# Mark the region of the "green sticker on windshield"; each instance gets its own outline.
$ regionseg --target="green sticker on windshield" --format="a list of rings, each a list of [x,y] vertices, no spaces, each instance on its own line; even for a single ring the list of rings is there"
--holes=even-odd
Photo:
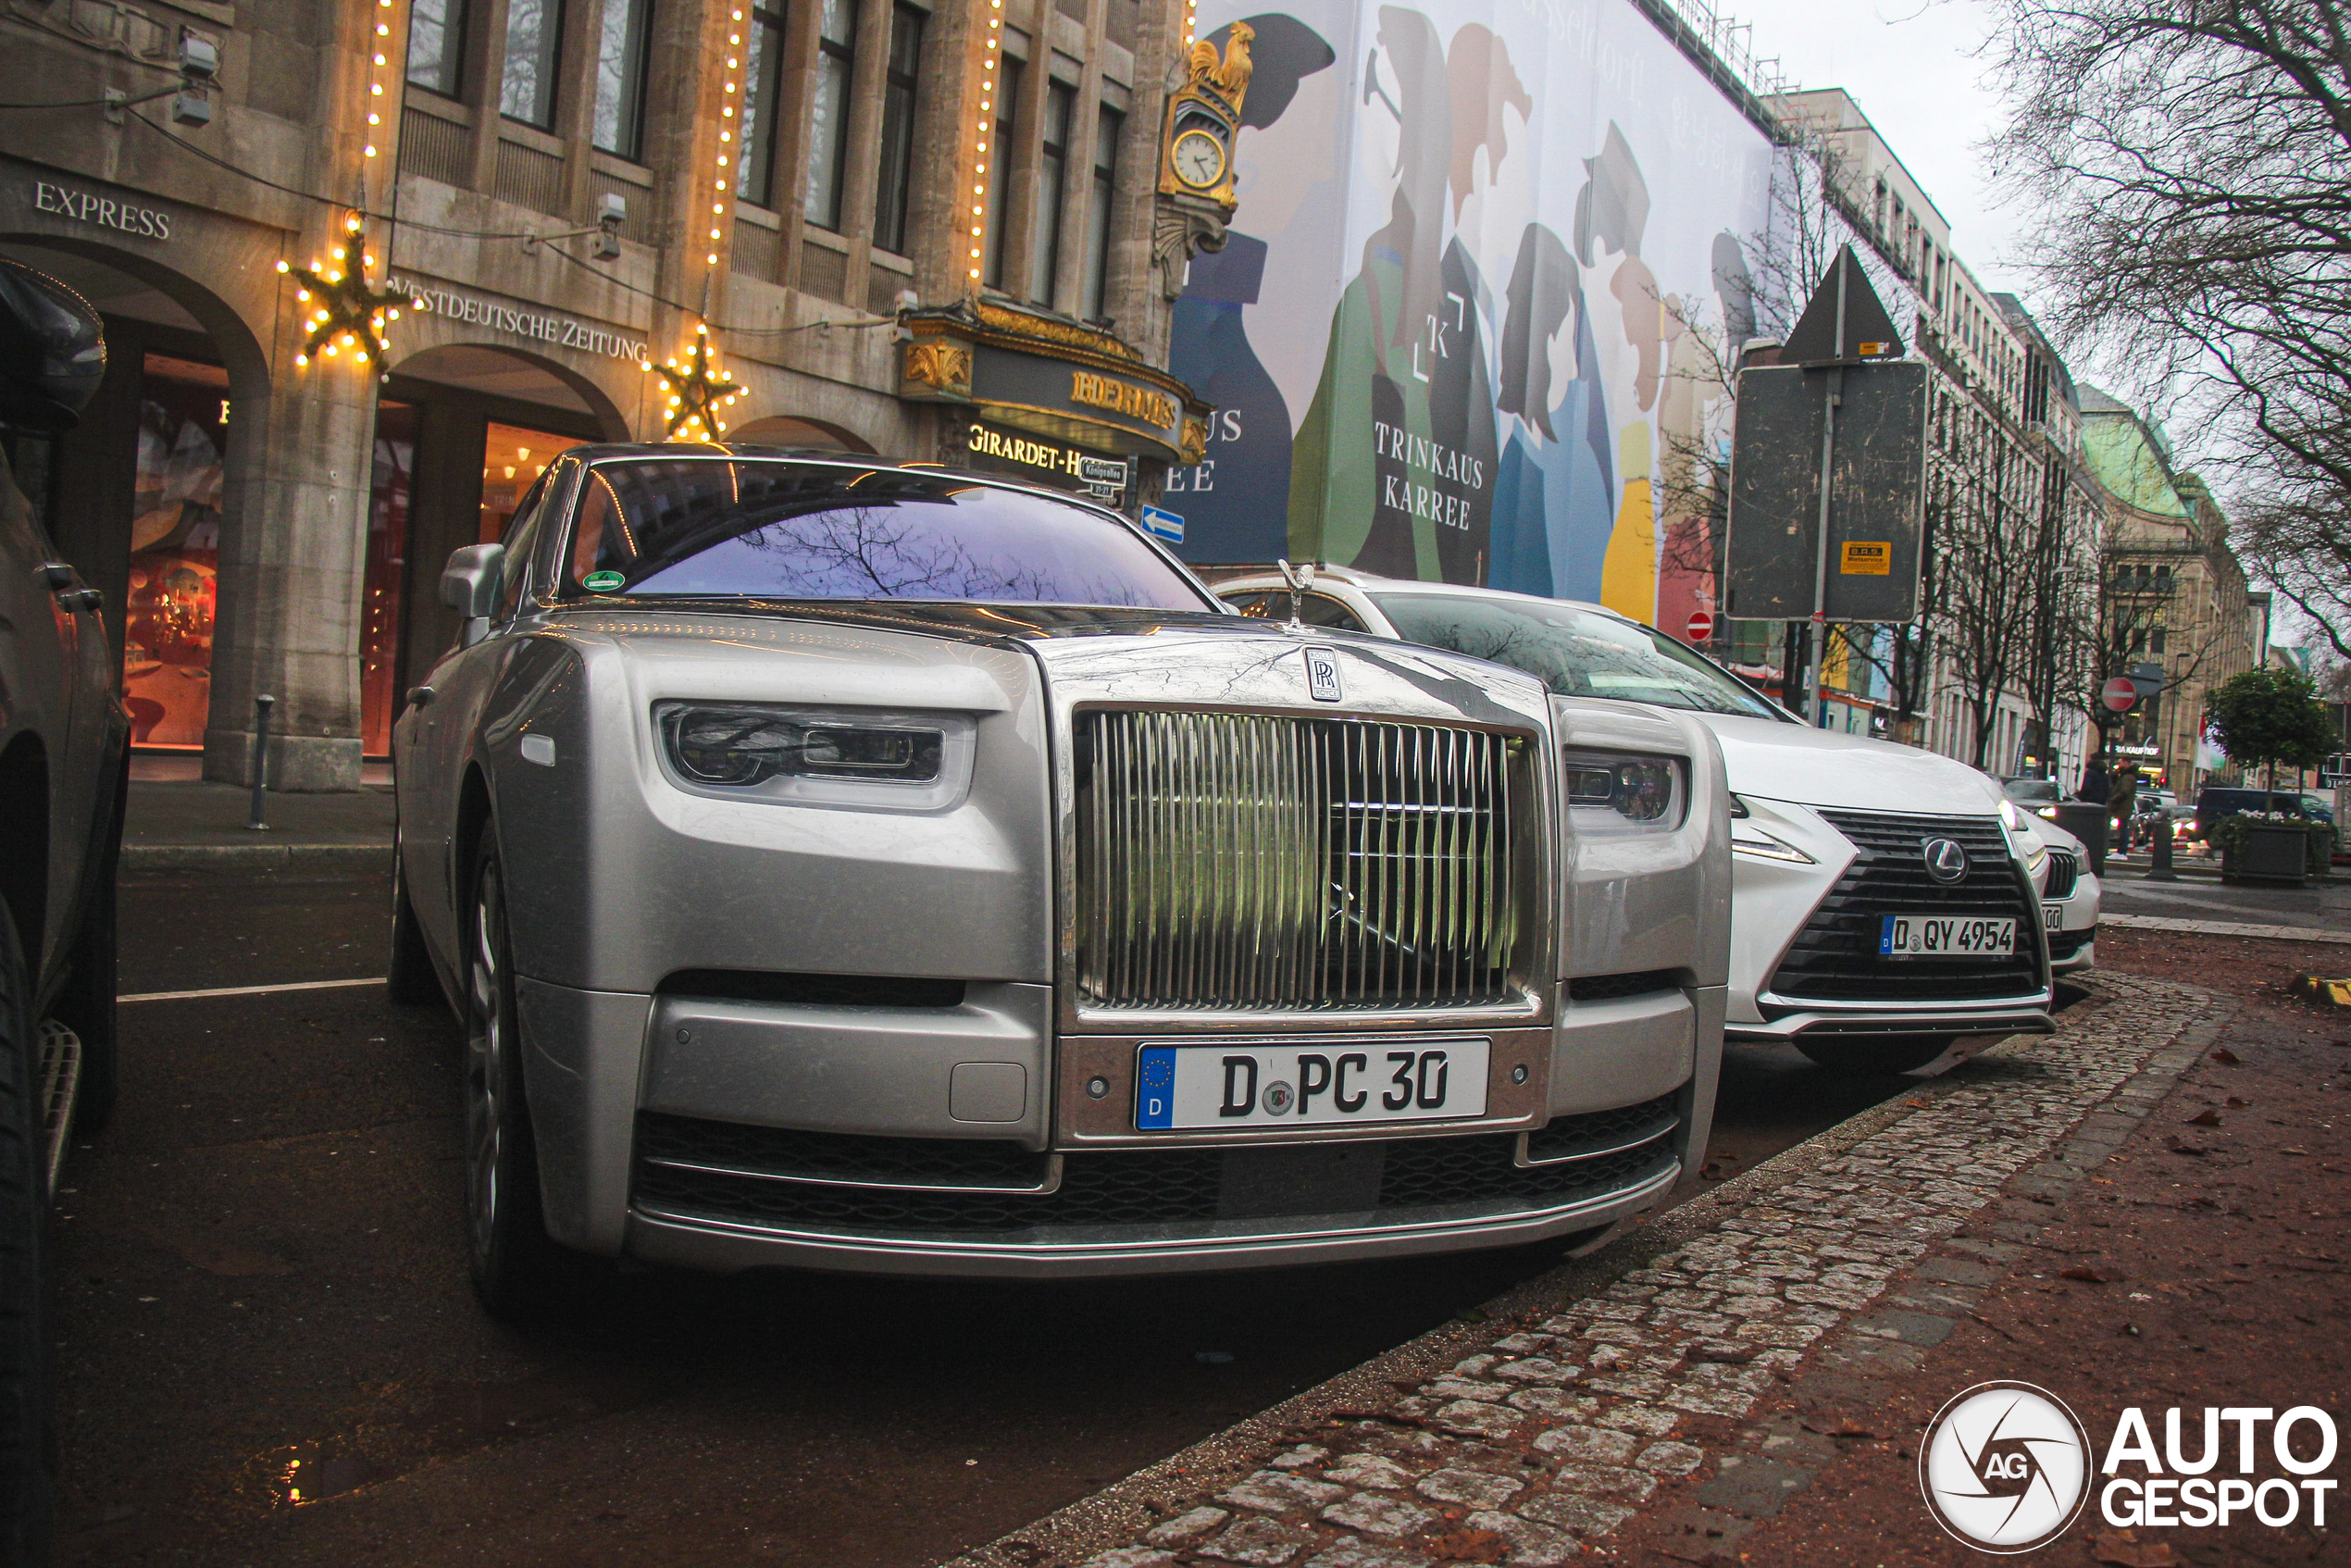
[[[625,578],[620,572],[609,570],[600,570],[586,575],[581,580],[583,588],[595,592],[607,592],[618,591],[625,586]]]

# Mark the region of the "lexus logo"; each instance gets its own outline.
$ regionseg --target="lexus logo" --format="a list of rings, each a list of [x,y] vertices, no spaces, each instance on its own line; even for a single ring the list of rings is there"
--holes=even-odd
[[[1967,873],[1969,862],[1964,847],[1950,838],[1934,838],[1922,840],[1922,854],[1927,871],[1936,881],[1948,884],[1959,881]]]

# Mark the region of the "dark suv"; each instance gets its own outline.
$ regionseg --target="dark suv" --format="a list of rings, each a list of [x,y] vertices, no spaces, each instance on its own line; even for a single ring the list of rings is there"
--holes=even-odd
[[[2227,787],[2207,787],[2198,793],[2196,811],[2196,836],[2208,842],[2213,829],[2226,817],[2247,813],[2267,812],[2302,818],[2307,815],[2298,791]]]
[[[69,1129],[93,1127],[110,1107],[115,1084],[115,872],[120,835],[128,728],[99,598],[58,552],[43,518],[15,481],[0,442],[0,1562],[32,1565],[47,1563],[51,1490],[44,1262],[48,1199]],[[29,268],[0,258],[0,431],[44,437],[70,428],[105,373],[106,352],[95,311],[74,292]]]

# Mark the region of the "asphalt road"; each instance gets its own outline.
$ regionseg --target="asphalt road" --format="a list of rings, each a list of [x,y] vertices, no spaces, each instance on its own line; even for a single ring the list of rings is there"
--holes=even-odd
[[[73,1152],[60,1200],[58,1330],[65,1475],[62,1564],[103,1568],[344,1564],[920,1565],[1002,1533],[1461,1313],[1555,1260],[1545,1248],[1308,1271],[1053,1287],[943,1284],[799,1276],[729,1280],[660,1274],[627,1275],[534,1337],[496,1326],[475,1308],[466,1285],[459,1219],[458,1033],[438,1009],[395,1009],[366,987],[127,1005],[121,1106],[111,1127]],[[125,994],[364,977],[380,973],[387,892],[380,879],[138,878],[124,885]],[[1785,1052],[1733,1052],[1711,1157],[1717,1176],[1734,1174],[1904,1087],[1836,1078]]]

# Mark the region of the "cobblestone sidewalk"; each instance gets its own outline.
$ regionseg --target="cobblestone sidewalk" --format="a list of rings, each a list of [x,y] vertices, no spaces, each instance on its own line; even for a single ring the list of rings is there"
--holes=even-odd
[[[1563,1564],[1635,1516],[1658,1487],[1733,1455],[1740,1422],[1774,1380],[1790,1377],[1822,1338],[1877,1304],[1899,1276],[2001,1192],[2031,1188],[2034,1169],[2076,1126],[2096,1112],[2121,1139],[2194,1054],[2164,1048],[2210,1010],[2206,992],[2164,982],[2105,974],[2096,982],[2106,1001],[2053,1036],[2009,1041],[1897,1104],[1886,1123],[1840,1149],[1835,1130],[1717,1192],[1702,1225],[1631,1269],[1607,1267],[1610,1251],[1546,1277],[1585,1288],[1546,1302],[1543,1280],[1514,1293],[1481,1335],[1445,1328],[1427,1338],[1441,1351],[1470,1350],[1434,1376],[1387,1381],[1387,1398],[1367,1398],[1364,1378],[1340,1379],[1254,1423],[1253,1441],[1208,1443],[952,1563],[952,1568],[1081,1563],[1087,1568],[1175,1568],[1178,1564],[1238,1564],[1252,1568],[1421,1568],[1437,1561]],[[2066,1151],[2099,1147],[2086,1130]]]

